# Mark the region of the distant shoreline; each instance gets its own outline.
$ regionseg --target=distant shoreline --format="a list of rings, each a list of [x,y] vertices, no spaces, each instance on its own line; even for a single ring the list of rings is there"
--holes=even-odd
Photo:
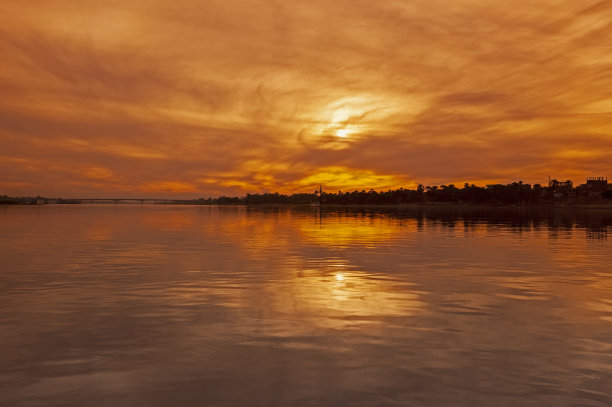
[[[421,203],[399,204],[392,205],[390,204],[348,204],[344,205],[340,204],[323,204],[322,207],[378,207],[401,208],[470,208],[505,209],[552,209],[556,208],[569,209],[612,209],[612,202],[606,202],[594,204],[574,204],[568,203],[546,204],[526,204],[522,205],[490,204],[454,203],[440,203],[434,202],[432,203]]]
[[[42,205],[47,204],[147,204],[170,205],[270,205],[274,206],[301,205],[336,207],[378,207],[382,208],[433,207],[474,207],[478,208],[493,207],[553,207],[607,209],[612,208],[612,186],[605,177],[587,178],[586,183],[575,187],[572,181],[549,180],[548,186],[526,184],[521,181],[505,185],[493,184],[482,187],[467,183],[461,189],[452,184],[437,186],[427,186],[419,185],[415,190],[401,188],[393,190],[381,191],[363,189],[346,192],[324,192],[321,185],[313,193],[303,193],[281,194],[277,192],[247,193],[243,196],[223,196],[204,198],[179,199],[134,197],[130,198],[113,197],[99,198],[76,197],[67,199],[59,197],[53,198],[40,196],[18,197],[0,195],[0,204]]]
[[[574,209],[583,210],[612,210],[612,202],[588,203],[570,203],[564,202],[549,204],[525,204],[521,205],[493,204],[484,204],[436,202],[425,203],[391,204],[332,204],[312,205],[309,203],[265,203],[257,204],[245,203],[205,204],[194,202],[183,202],[177,203],[148,203],[142,204],[147,206],[196,206],[209,207],[213,206],[230,207],[271,208],[285,208],[294,207],[318,209],[323,208],[331,208],[336,209],[340,208],[371,209],[460,209],[505,210],[509,209],[516,210],[548,210],[555,209],[570,210]],[[75,206],[85,205],[108,206],[118,205],[114,203],[78,203],[74,202],[66,203],[48,203],[42,204],[17,202],[13,201],[0,201],[0,206],[46,206],[50,205]],[[141,204],[137,203],[121,203],[121,205],[140,206]]]
[[[494,210],[542,210],[561,209],[565,210],[572,209],[585,209],[612,210],[612,202],[608,203],[594,204],[543,204],[509,205],[491,205],[463,203],[421,203],[399,204],[323,204],[319,206],[312,206],[308,204],[288,203],[245,204],[226,204],[202,205],[203,206],[222,206],[226,207],[239,206],[253,208],[295,207],[318,209],[322,208],[337,209],[344,208],[367,209],[369,208],[374,209],[378,208],[383,209],[404,209],[408,210],[413,209],[471,209]]]

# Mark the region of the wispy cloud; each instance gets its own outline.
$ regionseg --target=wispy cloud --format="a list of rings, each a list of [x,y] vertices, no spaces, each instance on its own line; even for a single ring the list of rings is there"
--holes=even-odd
[[[112,2],[82,2],[74,0],[34,0],[6,3],[0,16],[0,155],[0,193],[111,196],[145,195],[202,196],[264,190],[309,190],[320,181],[336,188],[405,187],[419,183],[543,181],[548,174],[561,178],[611,174],[612,64],[612,1],[573,2],[568,0],[517,1],[510,4],[480,0],[428,0],[283,2],[274,0],[204,1],[196,0]]]

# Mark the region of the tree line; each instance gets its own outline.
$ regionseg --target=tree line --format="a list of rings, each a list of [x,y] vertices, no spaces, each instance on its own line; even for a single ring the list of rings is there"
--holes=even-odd
[[[338,205],[394,205],[428,203],[448,204],[457,203],[491,205],[524,205],[543,204],[573,199],[584,201],[603,199],[612,199],[612,190],[608,190],[595,193],[579,188],[568,187],[566,182],[560,188],[553,183],[553,187],[544,187],[539,184],[532,185],[526,184],[521,181],[505,185],[499,184],[482,187],[466,183],[460,189],[453,184],[437,186],[426,186],[420,185],[415,189],[406,189],[402,188],[384,191],[377,191],[373,189],[347,192],[327,192],[299,193],[295,194],[263,193],[248,194],[242,197],[221,196],[217,198],[200,198],[197,202],[201,204],[244,204],[248,205],[269,204],[299,204],[314,203]]]
[[[612,191],[607,184],[599,185],[600,189],[595,190],[587,185],[574,187],[571,181],[560,182],[552,179],[548,187],[537,184],[533,185],[517,182],[505,185],[497,184],[484,187],[466,183],[460,189],[453,184],[437,186],[428,186],[420,185],[415,189],[401,188],[387,191],[363,190],[330,192],[316,191],[309,193],[282,194],[278,193],[249,193],[242,197],[222,196],[215,198],[202,198],[190,200],[174,200],[169,203],[178,204],[215,205],[254,205],[277,204],[366,205],[438,204],[518,205],[533,205],[567,201],[574,201],[578,203],[586,203],[612,199]],[[14,198],[0,194],[0,204],[25,204],[48,203],[49,199],[42,197],[28,197]],[[76,200],[64,200],[57,198],[58,203],[81,203]]]

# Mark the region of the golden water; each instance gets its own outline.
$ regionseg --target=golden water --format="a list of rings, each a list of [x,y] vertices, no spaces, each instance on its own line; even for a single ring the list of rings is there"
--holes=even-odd
[[[0,406],[565,406],[612,406],[612,246],[607,239],[612,231],[612,215],[604,212],[522,212],[518,210],[346,210],[319,208],[252,209],[243,207],[50,205],[39,207],[0,207]]]

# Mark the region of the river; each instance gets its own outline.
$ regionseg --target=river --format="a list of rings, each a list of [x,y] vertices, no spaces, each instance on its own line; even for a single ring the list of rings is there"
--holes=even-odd
[[[603,211],[408,209],[403,210],[129,205],[0,206],[0,406],[33,406],[336,406],[612,406],[612,244],[612,213]]]

